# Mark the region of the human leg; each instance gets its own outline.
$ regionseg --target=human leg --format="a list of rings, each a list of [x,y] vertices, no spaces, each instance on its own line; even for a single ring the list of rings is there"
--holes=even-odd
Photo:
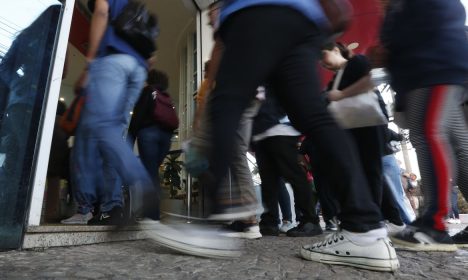
[[[152,126],[143,129],[138,132],[137,142],[141,160],[153,181],[153,183],[156,193],[154,200],[155,208],[155,212],[150,216],[152,219],[159,220],[160,218],[159,207],[161,193],[159,175],[159,167],[169,151],[171,142],[172,133],[162,130],[157,126]]]
[[[384,139],[383,130],[381,126],[371,126],[367,127],[348,129],[357,148],[361,164],[375,202],[378,206],[382,204],[383,186],[383,180],[382,163]]]
[[[354,229],[358,232],[367,232],[381,227],[381,215],[366,187],[366,183],[362,175],[362,170],[354,152],[354,148],[326,110],[326,105],[319,93],[319,84],[317,79],[316,64],[322,43],[321,34],[311,22],[297,11],[277,6],[261,6],[243,10],[234,14],[222,25],[220,30],[226,47],[216,79],[216,87],[209,99],[210,107],[210,121],[213,126],[213,145],[210,160],[210,173],[215,179],[210,192],[212,201],[216,202],[218,188],[230,165],[234,133],[242,113],[254,96],[256,88],[270,78],[285,81],[279,89],[282,94],[282,104],[293,122],[302,131],[313,137],[320,153],[321,162],[330,167],[327,176],[338,177],[341,182],[337,192],[338,200],[343,206],[342,221],[346,221],[346,227]],[[392,248],[386,247],[380,233],[372,234],[378,244],[373,250],[363,250],[371,257],[376,257],[370,262],[385,262],[384,270],[395,270],[398,262]],[[171,246],[179,250],[192,253],[187,247],[188,239],[184,236],[184,245],[181,241]],[[369,268],[370,266],[348,262],[342,257],[344,264]],[[280,69],[286,72],[270,77]],[[324,252],[318,252],[319,256],[323,256]],[[219,206],[215,211],[222,211]]]
[[[393,238],[395,243],[402,247],[411,250],[440,251],[453,251],[457,249],[447,232],[444,220],[448,213],[450,183],[450,179],[456,172],[455,152],[450,144],[450,135],[453,131],[454,113],[460,106],[459,102],[462,91],[460,87],[439,85],[433,87],[415,90],[409,93],[406,100],[408,109],[405,113],[411,130],[410,139],[418,154],[418,162],[421,173],[422,184],[426,208],[423,214],[413,224],[414,229],[397,235]]]
[[[415,215],[413,209],[408,209],[405,203],[405,195],[401,181],[400,174],[400,169],[394,155],[387,155],[382,158],[383,163],[383,167],[384,179],[388,185],[390,190],[395,198],[399,211],[401,217],[406,224],[410,224],[415,218]]]
[[[261,103],[257,100],[253,100],[250,105],[246,109],[242,115],[236,132],[235,139],[232,162],[230,166],[230,177],[232,180],[234,188],[233,196],[230,201],[239,201],[243,207],[252,209],[253,213],[258,206],[258,204],[253,184],[252,174],[249,167],[247,156],[250,144],[252,129],[253,119],[258,112]],[[256,219],[254,215],[245,220],[250,223],[256,223]]]
[[[279,214],[278,209],[279,183],[281,179],[271,157],[271,152],[269,149],[265,139],[256,143],[255,148],[255,152],[258,168],[262,183],[261,188],[261,195],[264,209],[265,209],[261,216],[260,227],[262,234],[269,235],[267,229],[276,235],[278,235],[278,226]]]
[[[87,88],[89,94],[86,105],[83,109],[83,114],[80,125],[86,128],[96,141],[99,154],[105,164],[116,171],[126,185],[129,185],[135,200],[133,204],[134,212],[142,212],[145,193],[153,192],[152,182],[143,165],[136,157],[127,143],[123,134],[123,127],[127,127],[130,117],[130,112],[138,98],[146,76],[146,71],[136,60],[127,55],[111,55],[97,60],[90,66],[89,81]],[[113,191],[117,187],[110,176],[111,172],[103,172],[105,183],[105,190]]]
[[[279,183],[279,204],[282,214],[282,220],[283,222],[287,221],[292,222],[292,215],[290,197],[287,188],[283,179],[281,179]],[[281,221],[278,221],[278,225],[279,223]]]
[[[323,174],[329,180],[332,194],[340,206],[339,218],[342,228],[355,232],[364,232],[381,227],[381,214],[378,206],[374,200],[367,182],[363,174],[363,170],[354,144],[350,140],[347,134],[339,128],[327,109],[325,104],[320,94],[318,81],[312,77],[317,77],[316,69],[310,63],[318,56],[318,52],[314,51],[316,41],[312,40],[291,50],[272,78],[277,93],[294,126],[306,135],[310,139],[310,144],[316,147],[316,152],[313,156],[322,167]]]
[[[306,174],[300,165],[298,159],[298,152],[297,148],[298,136],[273,136],[264,140],[267,144],[273,163],[276,167],[279,176],[282,176],[285,180],[291,184],[293,190],[295,206],[302,215],[298,226],[292,229],[287,232],[288,236],[292,236],[296,237],[303,236],[311,236],[321,234],[322,230],[318,224],[319,220],[315,210],[315,205],[313,202],[313,195],[312,188],[307,179]]]

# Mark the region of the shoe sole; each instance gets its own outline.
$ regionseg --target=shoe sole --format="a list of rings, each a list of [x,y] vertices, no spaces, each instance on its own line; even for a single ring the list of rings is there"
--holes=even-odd
[[[222,236],[234,238],[251,239],[260,239],[262,236],[262,234],[258,232],[259,233],[255,233],[237,232],[228,232],[221,235],[224,235]]]
[[[226,259],[230,259],[240,257],[242,251],[238,250],[231,250],[227,249],[225,250],[221,249],[201,247],[190,244],[177,241],[178,240],[171,239],[157,233],[157,231],[149,231],[145,234],[153,241],[163,246],[182,253],[192,255],[209,258]]]
[[[301,255],[304,259],[318,262],[327,264],[331,264],[349,266],[370,270],[376,271],[391,272],[395,271],[400,267],[398,259],[376,259],[356,257],[350,257],[331,255],[320,253],[315,253],[301,247]]]
[[[438,252],[454,252],[458,250],[458,249],[457,245],[453,244],[429,244],[425,243],[423,244],[419,243],[417,244],[410,242],[405,241],[394,237],[395,236],[390,236],[391,241],[392,241],[395,246],[395,249],[403,250],[421,252],[419,251],[429,252],[433,251]]]
[[[468,244],[454,244],[459,248],[468,248]]]

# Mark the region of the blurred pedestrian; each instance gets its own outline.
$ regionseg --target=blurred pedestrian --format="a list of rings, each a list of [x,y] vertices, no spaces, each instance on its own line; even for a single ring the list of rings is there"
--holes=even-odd
[[[415,214],[413,208],[409,208],[405,202],[408,198],[406,196],[405,191],[403,187],[400,172],[400,168],[394,154],[395,150],[392,144],[393,141],[403,141],[403,136],[386,127],[386,144],[384,150],[383,165],[384,179],[389,187],[390,190],[395,199],[400,215],[402,219],[405,224],[409,224],[415,220]]]
[[[228,210],[217,198],[232,159],[235,132],[242,114],[256,95],[256,89],[259,85],[270,84],[295,128],[310,138],[313,144],[317,146],[319,161],[325,166],[326,174],[333,182],[333,191],[342,209],[340,215],[341,231],[327,237],[321,242],[302,247],[301,256],[307,259],[325,263],[340,264],[376,270],[395,271],[399,265],[395,251],[387,238],[387,230],[381,225],[382,217],[379,207],[373,200],[370,189],[364,177],[360,163],[354,147],[345,132],[340,129],[328,111],[320,93],[318,75],[316,67],[328,22],[318,1],[292,0],[226,0],[222,9],[219,32],[225,47],[216,78],[216,85],[209,99],[209,120],[212,126],[212,144],[210,156],[209,173],[213,180],[208,186],[209,199],[213,205],[212,214],[224,214]],[[216,241],[216,232],[206,232],[202,235],[197,235],[171,227],[164,231],[155,232],[154,238],[160,242],[180,251],[195,255],[228,256],[238,255],[232,242]]]
[[[152,179],[155,190],[155,196],[153,202],[155,206],[152,213],[149,213],[149,217],[153,220],[160,220],[160,204],[161,190],[159,172],[159,168],[170,149],[171,145],[171,141],[174,131],[165,127],[154,119],[155,101],[155,95],[159,92],[167,92],[169,85],[169,78],[165,72],[153,69],[148,72],[146,84],[137,103],[134,108],[128,132],[128,141],[132,147],[137,143],[139,156],[149,174]]]
[[[404,113],[406,126],[410,131],[410,139],[417,152],[424,196],[425,211],[408,229],[392,238],[395,244],[405,249],[417,251],[454,251],[458,248],[446,230],[445,219],[448,214],[450,202],[450,178],[455,178],[464,196],[468,199],[468,169],[466,163],[468,159],[468,129],[464,119],[461,105],[464,100],[465,90],[463,86],[468,75],[468,40],[465,33],[466,12],[460,1],[424,0],[392,0],[388,5],[381,35],[382,44],[388,50],[387,67],[392,78],[391,84],[396,93],[396,110]],[[468,235],[464,239],[457,239],[456,244],[468,244]]]
[[[72,157],[72,172],[74,176],[75,198],[78,204],[78,213],[68,220],[69,224],[76,220],[85,223],[93,217],[94,205],[98,199],[98,194],[102,195],[101,210],[104,219],[108,219],[110,223],[121,223],[123,215],[121,182],[130,187],[132,211],[134,215],[146,216],[151,210],[151,204],[154,197],[154,189],[152,181],[144,166],[127,143],[125,135],[130,119],[130,114],[141,93],[147,74],[147,58],[133,47],[130,43],[117,35],[114,25],[108,23],[116,19],[128,4],[129,0],[91,0],[94,7],[91,23],[88,49],[86,53],[86,60],[87,64],[75,86],[77,90],[84,89],[88,95],[82,112],[79,125],[76,134]]]

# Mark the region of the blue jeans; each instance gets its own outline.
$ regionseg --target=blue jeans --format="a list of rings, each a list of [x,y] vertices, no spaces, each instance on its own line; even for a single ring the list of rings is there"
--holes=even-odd
[[[92,211],[95,203],[100,202],[102,211],[107,211],[122,204],[121,182],[129,186],[132,199],[132,211],[141,213],[145,212],[143,206],[148,204],[143,202],[148,193],[154,192],[151,179],[140,160],[136,157],[126,141],[125,134],[130,118],[130,113],[139,97],[146,77],[146,69],[132,57],[121,53],[100,58],[91,64],[89,70],[89,81],[86,89],[87,99],[81,114],[80,123],[77,130],[72,157],[72,172],[76,188],[75,197],[79,206],[78,212],[84,214]]]
[[[283,179],[282,179],[278,182],[279,186],[279,195],[278,200],[282,214],[282,220],[286,220],[292,222],[292,215],[290,197],[287,188]],[[282,222],[278,220],[278,225]]]
[[[128,139],[132,148],[136,139],[140,158],[149,174],[153,180],[154,187],[156,196],[154,201],[155,207],[153,208],[154,212],[150,213],[150,218],[157,220],[160,220],[160,211],[159,206],[161,189],[160,188],[159,168],[170,149],[171,144],[171,140],[173,133],[162,129],[157,125],[153,125],[139,130],[136,135],[129,135]]]
[[[449,212],[449,218],[459,219],[458,199],[458,197],[457,187],[453,186],[451,190],[451,208]]]
[[[387,183],[395,199],[401,218],[405,224],[410,224],[414,220],[406,207],[404,197],[404,192],[401,181],[400,168],[394,155],[387,155],[382,158],[383,160],[383,167],[384,179]]]

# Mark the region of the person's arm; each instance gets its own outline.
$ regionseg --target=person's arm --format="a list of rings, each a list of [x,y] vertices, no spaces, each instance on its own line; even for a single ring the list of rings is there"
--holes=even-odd
[[[95,7],[91,20],[89,39],[89,46],[86,55],[86,60],[87,64],[91,63],[95,59],[101,42],[107,28],[108,21],[109,15],[109,4],[107,0],[96,0]],[[85,87],[87,80],[87,68],[85,68],[79,78],[75,85],[75,90],[76,92]]]
[[[89,38],[89,45],[86,57],[87,62],[91,62],[96,56],[98,51],[99,46],[107,28],[109,15],[109,4],[107,0],[96,0],[95,9],[91,21],[90,31]]]
[[[206,77],[209,83],[209,91],[213,88],[221,59],[224,51],[224,45],[221,41],[219,37],[216,37],[214,44],[214,46],[211,53],[210,62],[210,67]]]
[[[367,75],[363,77],[356,82],[346,88],[342,90],[332,90],[328,92],[328,99],[331,101],[337,101],[346,98],[354,96],[360,94],[365,93],[372,89],[374,86],[371,80],[371,76],[372,75],[368,74]]]

